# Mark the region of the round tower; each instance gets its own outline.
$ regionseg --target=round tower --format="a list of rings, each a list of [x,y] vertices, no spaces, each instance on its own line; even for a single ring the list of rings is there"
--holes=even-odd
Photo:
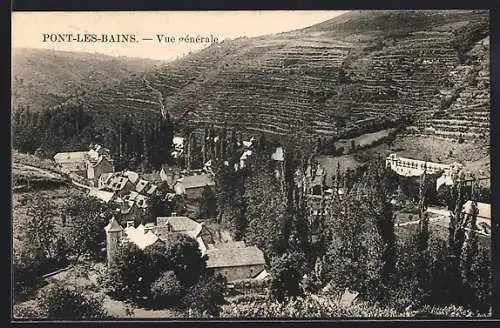
[[[108,225],[104,228],[106,232],[106,241],[107,263],[108,267],[112,265],[114,262],[122,235],[123,229],[113,216]]]

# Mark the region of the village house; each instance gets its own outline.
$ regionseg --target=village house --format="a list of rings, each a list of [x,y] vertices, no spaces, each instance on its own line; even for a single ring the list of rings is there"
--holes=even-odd
[[[197,241],[201,254],[204,255],[207,250],[206,245],[201,237],[202,233],[204,229],[203,224],[197,222],[187,217],[177,216],[169,217],[158,217],[156,224],[150,224],[144,225],[140,224],[135,228],[133,224],[134,220],[127,220],[127,226],[124,230],[114,217],[113,217],[109,224],[104,228],[107,235],[107,241],[112,244],[107,244],[108,263],[113,263],[113,258],[116,254],[116,243],[132,242],[142,249],[160,240],[165,242],[165,237],[172,232],[186,235]],[[110,234],[113,236],[108,236]]]
[[[170,167],[163,165],[161,170],[160,171],[160,176],[161,180],[167,183],[169,187],[172,187],[177,180],[177,179],[181,178],[181,175],[179,171]]]
[[[207,230],[202,223],[200,223],[188,217],[182,216],[176,216],[174,215],[169,217],[158,217],[157,219],[155,232],[162,238],[166,233],[171,232],[179,233],[184,234],[196,240],[199,248],[203,256],[207,249],[206,243],[202,237]]]
[[[121,174],[114,174],[114,175],[110,177],[107,181],[107,188],[108,188],[117,193],[121,196],[123,196],[133,190],[135,186],[131,183],[127,176],[125,176]]]
[[[275,161],[280,161],[280,162],[284,161],[284,152],[283,147],[276,147],[275,152],[271,155],[271,159]]]
[[[245,150],[241,156],[240,159],[239,168],[237,169],[246,167],[247,163],[247,162],[252,154],[252,150]]]
[[[209,248],[206,253],[207,257],[207,268],[224,276],[229,281],[249,279],[253,279],[263,272],[265,269],[265,260],[263,252],[255,246],[235,247],[228,245],[228,247],[217,247]]]
[[[103,173],[110,173],[114,172],[114,168],[113,161],[111,158],[109,150],[99,145],[95,145],[90,147],[86,157],[87,163],[87,178],[95,187],[99,178]]]
[[[115,193],[113,192],[102,190],[100,190],[95,188],[91,188],[89,191],[88,196],[97,198],[103,202],[106,203],[108,203],[115,199]]]
[[[149,181],[141,179],[139,179],[139,180],[135,186],[135,191],[142,194],[143,193],[145,193],[148,187],[149,183]]]
[[[174,158],[178,158],[183,154],[184,148],[184,138],[179,136],[174,136],[172,142],[173,146],[173,150],[171,153],[172,157]]]
[[[139,174],[133,171],[131,171],[127,170],[123,172],[124,175],[128,177],[129,181],[133,184],[136,184],[139,179]]]
[[[56,163],[63,172],[68,173],[73,173],[84,176],[87,171],[86,160],[87,151],[81,151],[77,152],[66,152],[58,153],[53,157]]]
[[[147,195],[150,196],[154,194],[155,194],[158,189],[158,186],[152,184],[146,192]]]
[[[177,233],[184,234],[196,240],[202,256],[207,254],[207,268],[223,275],[230,281],[245,279],[253,279],[264,273],[265,269],[265,259],[262,251],[254,246],[247,246],[242,241],[230,243],[214,244],[207,244],[204,240],[204,231],[208,232],[202,223],[197,222],[187,217],[178,216],[158,217],[156,224],[150,223],[145,225],[140,224],[135,228],[133,220],[127,221],[127,228],[123,228],[113,216],[108,225],[104,228],[106,233],[106,241],[107,261],[108,265],[112,265],[116,257],[118,246],[122,243],[127,243],[131,242],[141,249],[143,249],[157,242],[167,242],[166,236],[170,233]]]
[[[197,199],[201,198],[204,188],[208,186],[214,189],[215,183],[211,175],[207,174],[201,174],[197,175],[185,176],[178,179],[173,185],[174,192],[178,195],[185,195],[187,199]]]
[[[283,175],[284,169],[284,159],[285,161],[284,155],[284,151],[283,147],[279,146],[278,146],[272,154],[271,157],[272,161],[273,159],[274,169],[274,174],[277,179],[281,179],[279,178]]]
[[[98,145],[91,145],[89,151],[68,152],[58,153],[54,156],[54,160],[63,172],[70,173],[74,173],[86,177],[92,186],[98,186],[98,182],[101,175],[114,172],[113,160],[110,158],[109,150]]]
[[[100,176],[97,182],[97,186],[95,186],[99,189],[103,189],[107,188],[108,180],[112,177],[113,173],[105,173]]]

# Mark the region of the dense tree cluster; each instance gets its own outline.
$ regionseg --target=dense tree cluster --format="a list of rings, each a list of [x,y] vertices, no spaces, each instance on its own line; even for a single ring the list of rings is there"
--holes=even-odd
[[[394,218],[390,201],[392,191],[399,183],[390,172],[384,172],[383,165],[369,165],[364,175],[356,183],[349,193],[340,199],[334,199],[329,206],[328,211],[326,229],[321,239],[319,255],[315,269],[315,275],[320,282],[318,286],[332,285],[335,292],[341,292],[346,288],[358,291],[363,299],[404,309],[409,305],[416,307],[428,305],[446,306],[452,304],[469,308],[474,311],[488,312],[491,302],[491,263],[487,249],[481,249],[478,245],[478,235],[475,231],[477,211],[467,214],[462,211],[465,201],[470,198],[467,188],[460,183],[453,187],[451,196],[454,210],[450,220],[448,241],[429,229],[429,221],[426,211],[428,204],[426,198],[427,178],[425,174],[419,184],[417,209],[419,220],[415,228],[397,239],[394,229]],[[433,182],[430,187],[434,188]]]
[[[99,278],[100,283],[109,295],[120,300],[129,300],[145,306],[158,308],[173,307],[190,308],[196,311],[215,311],[214,307],[219,303],[225,284],[220,287],[215,294],[205,295],[206,299],[195,304],[184,301],[192,298],[193,293],[206,293],[202,290],[208,288],[205,284],[212,284],[210,274],[206,269],[206,258],[202,257],[195,240],[184,235],[172,233],[163,241],[159,241],[141,250],[134,243],[121,244],[114,264],[108,268]]]
[[[14,257],[14,279],[16,283],[16,290],[22,292],[24,289],[27,293],[36,286],[40,276],[78,261],[83,254],[93,259],[102,259],[105,238],[104,227],[113,213],[112,208],[96,199],[80,195],[70,196],[64,204],[58,206],[48,197],[41,195],[37,195],[27,201],[27,215],[19,236],[20,246],[15,248]]]
[[[33,320],[47,319],[52,320],[101,320],[109,317],[103,305],[103,298],[92,294],[88,290],[83,287],[70,284],[58,281],[47,286],[39,290],[33,304],[17,305],[14,306],[14,316],[16,319]]]
[[[171,161],[170,155],[173,136],[173,124],[169,118],[163,119],[159,112],[154,120],[128,114],[112,116],[99,112],[90,112],[79,107],[62,107],[39,112],[28,108],[19,109],[14,113],[13,122],[13,147],[21,152],[36,153],[43,157],[51,158],[56,152],[86,150],[91,143],[101,144],[111,149],[117,170],[125,168],[134,169],[159,170],[162,164]]]

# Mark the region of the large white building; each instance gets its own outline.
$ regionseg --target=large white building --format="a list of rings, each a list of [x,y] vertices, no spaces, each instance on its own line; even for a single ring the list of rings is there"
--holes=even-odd
[[[398,157],[396,153],[391,153],[386,159],[386,167],[391,169],[399,175],[408,177],[415,176],[421,176],[425,172],[428,174],[436,174],[441,173],[437,180],[436,189],[437,189],[442,185],[453,185],[459,175],[464,169],[463,165],[455,162],[450,164],[445,164],[402,157]]]

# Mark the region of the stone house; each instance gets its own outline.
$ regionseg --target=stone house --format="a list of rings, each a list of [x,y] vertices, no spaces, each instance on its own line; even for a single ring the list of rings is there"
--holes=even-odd
[[[74,173],[86,177],[93,186],[97,186],[100,176],[107,173],[114,173],[114,168],[113,161],[110,157],[109,150],[98,145],[94,146],[91,145],[89,151],[66,152],[58,153],[54,156],[54,160],[63,172],[70,173]]]
[[[261,250],[254,246],[250,246],[246,247],[235,247],[213,248],[209,248],[206,253],[207,257],[207,268],[221,274],[229,281],[248,279],[252,279],[258,276],[261,272],[265,270],[265,261],[263,253]]]
[[[82,176],[86,175],[87,169],[86,159],[87,151],[80,151],[76,152],[64,152],[58,153],[53,157],[56,163],[64,173],[75,173]]]
[[[207,174],[201,174],[197,175],[185,176],[178,179],[173,185],[174,192],[178,195],[185,195],[189,199],[197,199],[201,198],[203,191],[206,186],[213,188],[215,188],[215,183],[211,175]]]

